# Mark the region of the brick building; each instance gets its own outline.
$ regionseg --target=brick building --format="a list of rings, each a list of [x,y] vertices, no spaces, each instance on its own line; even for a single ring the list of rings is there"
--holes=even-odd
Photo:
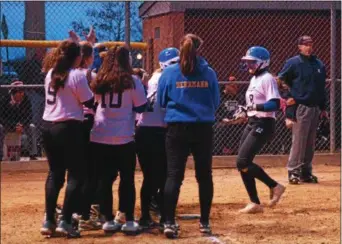
[[[233,2],[216,2],[208,1],[206,2],[144,2],[139,9],[140,15],[143,20],[143,40],[150,43],[145,62],[145,66],[150,72],[158,66],[158,55],[161,50],[169,46],[179,47],[180,38],[186,33],[193,33],[199,35],[204,41],[202,53],[217,72],[219,80],[226,80],[230,74],[236,75],[239,80],[247,80],[247,75],[239,70],[240,59],[249,47],[255,45],[263,45],[271,51],[271,71],[275,73],[279,72],[286,59],[297,53],[296,39],[303,34],[312,36],[315,41],[315,52],[318,56],[327,65],[328,77],[330,72],[330,9],[333,2],[292,2],[288,1],[258,2],[237,1]],[[337,78],[341,78],[341,6],[340,2],[335,2],[337,13],[337,32],[336,39],[337,45],[336,56]]]

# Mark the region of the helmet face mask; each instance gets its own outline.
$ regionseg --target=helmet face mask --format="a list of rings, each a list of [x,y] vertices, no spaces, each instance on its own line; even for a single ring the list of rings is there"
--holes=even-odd
[[[247,71],[251,74],[253,74],[260,68],[261,64],[261,62],[257,60],[242,60],[243,64],[243,67],[244,65],[246,71]]]
[[[245,56],[242,57],[242,65],[241,65],[244,70],[250,72],[248,73],[254,74],[259,70],[264,69],[268,67],[270,63],[270,55],[267,49],[264,48],[259,46],[254,46],[256,47],[251,47],[247,52]]]

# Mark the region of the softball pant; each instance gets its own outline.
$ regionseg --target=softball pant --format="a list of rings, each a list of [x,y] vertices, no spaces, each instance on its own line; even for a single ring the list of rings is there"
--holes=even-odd
[[[112,186],[118,175],[120,172],[120,191],[119,196],[121,205],[125,206],[126,221],[133,221],[134,219],[135,198],[136,198],[134,177],[136,164],[135,145],[134,141],[129,143],[120,145],[112,145],[96,143],[91,143],[93,154],[97,156],[98,171],[100,204],[100,211],[105,217],[106,221],[110,221],[114,219],[113,212],[113,201]]]
[[[175,212],[183,179],[184,179],[185,167],[189,153],[192,153],[194,160],[196,177],[199,187],[199,193],[201,213],[200,221],[208,224],[213,195],[212,166],[212,157],[213,135],[212,123],[169,123],[166,138],[167,170],[167,178],[164,193],[165,216],[167,224],[175,224]]]
[[[242,135],[238,154],[236,164],[237,162],[237,167],[240,172],[243,181],[251,201],[257,204],[260,204],[260,202],[257,194],[255,178],[260,180],[270,188],[274,187],[278,184],[274,180],[270,178],[262,168],[253,162],[255,155],[260,151],[267,141],[271,139],[273,134],[275,130],[275,119],[271,118],[264,118],[250,117]]]
[[[45,196],[46,220],[55,222],[55,210],[58,197],[60,190],[63,186],[65,179],[65,173],[68,171],[67,183],[62,212],[63,218],[70,225],[72,214],[77,211],[79,198],[81,194],[81,188],[85,173],[85,169],[82,164],[84,163],[84,152],[85,140],[81,121],[69,120],[70,121],[58,122],[53,122],[43,121],[42,128],[43,145],[47,156],[49,166],[49,170],[45,186]]]
[[[141,218],[145,220],[149,220],[151,219],[149,211],[149,207],[151,202],[152,196],[155,196],[159,189],[158,197],[160,197],[160,201],[158,203],[161,210],[162,222],[164,218],[164,209],[163,205],[164,189],[166,178],[166,159],[165,142],[166,128],[160,127],[146,127],[137,127],[135,137],[136,144],[137,150],[137,154],[141,169],[143,173],[144,178],[140,193],[141,201]]]

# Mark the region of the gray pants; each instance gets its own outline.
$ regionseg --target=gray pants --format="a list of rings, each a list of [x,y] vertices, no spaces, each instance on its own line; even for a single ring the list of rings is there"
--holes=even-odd
[[[300,170],[301,172],[307,174],[312,174],[312,160],[314,155],[316,135],[316,132],[319,120],[320,110],[318,107],[308,107],[304,105],[299,105],[297,109],[296,114],[297,122],[293,125],[292,130],[292,145],[291,149],[288,163],[287,167],[289,171],[296,171],[298,174]]]
[[[28,143],[27,143],[30,156],[36,155],[37,153],[37,129],[34,124],[30,124],[29,126],[24,126],[24,134],[26,134]],[[0,124],[0,161],[2,160],[3,156],[3,146],[5,135],[7,132],[5,128],[4,128],[2,124]],[[25,146],[25,145],[26,144],[22,145]]]

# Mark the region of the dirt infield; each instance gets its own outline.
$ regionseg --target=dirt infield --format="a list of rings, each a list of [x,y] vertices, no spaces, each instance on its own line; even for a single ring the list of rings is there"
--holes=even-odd
[[[317,185],[305,184],[297,186],[287,185],[286,171],[284,167],[265,168],[273,177],[287,186],[287,190],[282,200],[275,209],[265,208],[264,214],[250,215],[240,215],[236,213],[248,200],[247,194],[237,171],[233,169],[214,169],[214,197],[211,218],[214,236],[210,237],[203,237],[198,230],[198,220],[178,220],[181,227],[180,239],[174,241],[167,240],[156,230],[149,233],[144,233],[134,237],[128,237],[120,233],[110,236],[106,236],[100,231],[82,233],[82,239],[68,240],[59,238],[47,239],[39,235],[44,209],[44,184],[46,173],[41,170],[30,170],[10,171],[11,165],[6,165],[6,170],[2,170],[1,177],[1,243],[5,244],[24,243],[80,243],[84,244],[93,243],[198,243],[298,243],[340,243],[340,169],[339,156],[325,164],[321,160],[321,164],[315,166],[315,172],[321,182]],[[178,208],[178,213],[199,213],[198,190],[193,170],[187,170],[185,179],[182,188]],[[136,177],[137,198],[136,215],[140,213],[140,203],[139,193],[142,180],[141,172],[137,172]],[[262,202],[267,204],[269,193],[265,186],[258,182],[259,195]],[[114,186],[115,209],[117,205],[117,181]],[[64,188],[59,201],[60,203],[64,194]]]

